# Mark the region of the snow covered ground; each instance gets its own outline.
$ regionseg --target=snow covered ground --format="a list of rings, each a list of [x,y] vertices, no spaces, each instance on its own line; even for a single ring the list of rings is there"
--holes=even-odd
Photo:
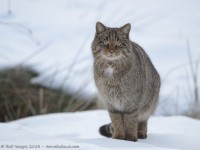
[[[39,150],[42,149],[46,150],[49,149],[54,149],[50,146],[63,146],[80,147],[78,148],[72,148],[70,149],[91,150],[110,150],[114,149],[125,150],[139,149],[146,150],[155,150],[159,149],[165,150],[172,149],[176,150],[180,149],[189,150],[200,150],[200,121],[185,117],[180,116],[168,117],[154,117],[150,118],[149,123],[148,138],[143,140],[138,140],[138,142],[134,142],[118,140],[109,139],[102,136],[98,133],[98,128],[102,125],[110,122],[110,120],[107,111],[85,111],[87,112],[67,113],[61,113],[38,116],[26,118],[8,123],[0,123],[0,143],[1,149],[8,149],[6,146],[12,146],[13,144],[13,149],[21,149],[15,146],[25,146],[25,147],[24,149],[32,149],[27,147],[26,146],[40,146],[40,148],[34,148]],[[56,148],[60,150],[62,148]]]

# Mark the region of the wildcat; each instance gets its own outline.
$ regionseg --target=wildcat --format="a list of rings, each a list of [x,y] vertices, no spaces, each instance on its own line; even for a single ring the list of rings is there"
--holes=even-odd
[[[115,139],[122,139],[132,141],[137,141],[138,137],[142,139],[147,138],[147,121],[149,117],[155,110],[158,99],[159,92],[160,88],[160,77],[158,73],[154,67],[148,56],[142,48],[137,44],[133,42],[129,39],[129,34],[131,27],[129,23],[119,28],[113,28],[107,27],[98,21],[96,24],[96,32],[95,37],[92,43],[92,51],[94,59],[94,77],[96,86],[98,90],[109,113],[111,119],[111,123],[102,126],[99,130],[100,134],[101,134],[107,137],[111,137]]]

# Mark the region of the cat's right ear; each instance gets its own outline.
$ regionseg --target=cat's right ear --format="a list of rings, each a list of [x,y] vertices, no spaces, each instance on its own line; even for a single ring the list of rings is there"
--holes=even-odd
[[[97,22],[96,25],[96,32],[98,33],[102,32],[106,30],[106,28],[101,22]]]
[[[122,27],[120,29],[123,33],[128,35],[130,31],[131,27],[131,25],[132,24],[128,23],[126,24]]]

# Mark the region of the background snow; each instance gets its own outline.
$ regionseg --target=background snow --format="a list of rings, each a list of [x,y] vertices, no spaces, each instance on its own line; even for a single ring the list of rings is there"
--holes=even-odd
[[[192,94],[192,84],[188,67],[188,55],[186,47],[186,40],[189,40],[194,61],[200,58],[199,52],[200,30],[199,22],[200,18],[200,2],[196,0],[189,1],[185,0],[143,0],[139,1],[133,0],[123,0],[109,1],[101,0],[97,1],[89,0],[60,0],[56,1],[52,0],[26,0],[16,1],[10,0],[10,9],[8,5],[9,0],[0,0],[0,64],[1,68],[5,68],[18,65],[28,66],[41,73],[40,77],[33,79],[33,83],[41,83],[47,86],[57,88],[62,88],[75,93],[83,94],[89,97],[96,94],[92,72],[92,65],[91,44],[95,31],[95,22],[100,21],[106,25],[116,27],[121,26],[128,22],[132,23],[132,29],[130,35],[132,40],[137,42],[146,50],[163,79],[160,97],[160,104],[157,110],[157,114],[178,114],[183,112],[188,109],[189,103],[193,99]],[[172,72],[171,68],[181,65],[176,68]]]

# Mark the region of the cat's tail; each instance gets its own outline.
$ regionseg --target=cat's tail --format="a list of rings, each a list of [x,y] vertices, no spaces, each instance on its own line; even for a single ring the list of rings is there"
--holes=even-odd
[[[109,124],[104,125],[99,128],[99,133],[102,135],[107,137],[111,137],[113,132],[113,129],[111,123]]]

